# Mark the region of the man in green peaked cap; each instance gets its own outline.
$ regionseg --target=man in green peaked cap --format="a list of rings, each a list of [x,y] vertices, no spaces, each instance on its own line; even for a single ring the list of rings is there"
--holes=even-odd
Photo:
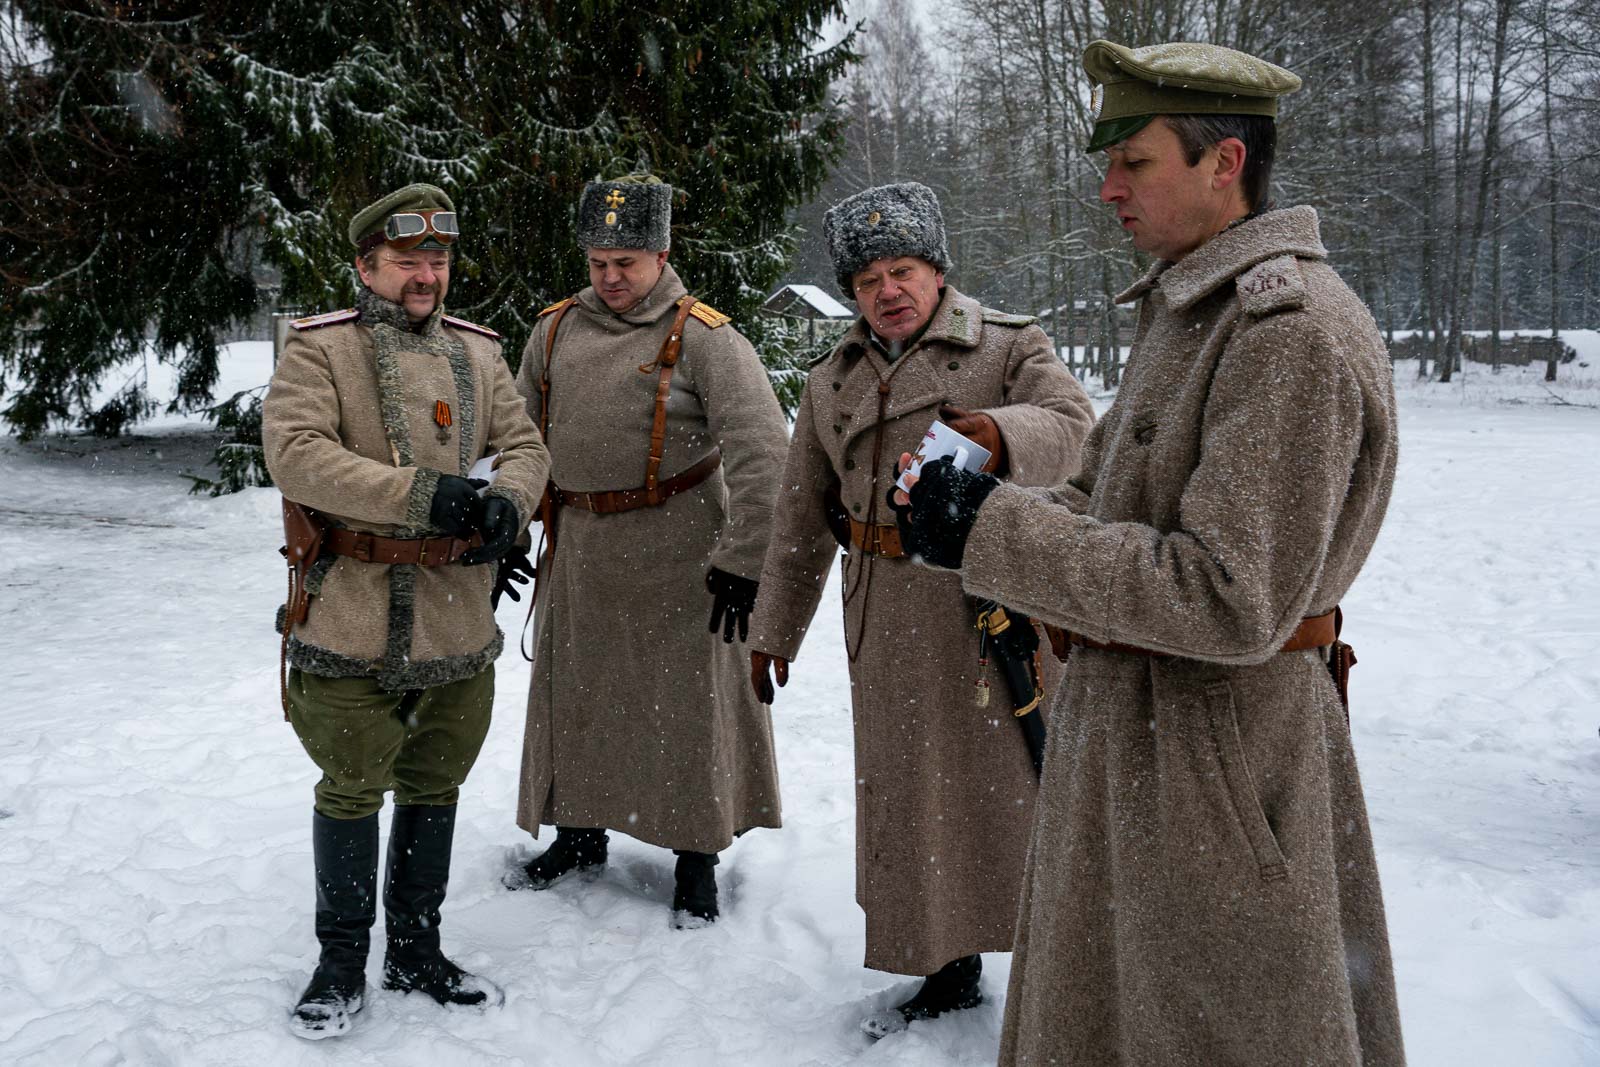
[[[1117,300],[1140,305],[1135,344],[1116,400],[1086,440],[1081,474],[1040,491],[929,463],[898,515],[903,542],[927,563],[959,570],[964,588],[1060,627],[1071,656],[1050,717],[1051,746],[1038,797],[1002,1039],[1001,1064],[1400,1064],[1404,1057],[1383,901],[1345,703],[1350,651],[1338,639],[1343,601],[1376,539],[1392,489],[1398,442],[1390,362],[1373,317],[1329,264],[1313,208],[1274,209],[1267,201],[1277,97],[1299,85],[1288,71],[1223,47],[1181,43],[1137,49],[1096,41],[1084,63],[1103,95],[1093,142],[1107,157],[1101,197],[1154,265]]]
[[[458,793],[487,734],[494,689],[494,663],[504,643],[489,604],[494,568],[532,517],[547,475],[549,457],[523,406],[494,331],[443,313],[453,248],[459,232],[454,205],[442,189],[420,183],[397,190],[356,214],[348,231],[361,281],[356,307],[296,321],[274,375],[262,412],[266,463],[283,496],[293,591],[279,623],[289,672],[283,690],[285,713],[322,776],[315,789],[313,832],[319,962],[290,1019],[293,1033],[316,1040],[344,1033],[363,1004],[370,933],[376,914],[379,814],[386,791],[395,799],[382,899],[386,918],[385,989],[424,993],[441,1004],[485,1005],[500,998],[493,984],[463,971],[440,951],[439,910],[445,896]],[[468,480],[475,463],[498,455],[492,482]]]

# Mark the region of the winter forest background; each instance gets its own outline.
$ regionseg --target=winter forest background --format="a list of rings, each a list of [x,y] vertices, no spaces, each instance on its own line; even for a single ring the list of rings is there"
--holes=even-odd
[[[1296,70],[1306,87],[1284,102],[1275,201],[1317,206],[1333,259],[1423,378],[1450,383],[1474,331],[1487,331],[1473,359],[1545,360],[1556,377],[1564,347],[1509,349],[1498,330],[1580,328],[1599,319],[1600,5],[1596,0],[1422,0],[1401,4],[1321,0],[1015,0],[612,3],[487,0],[330,5],[324,0],[196,0],[124,5],[95,0],[0,0],[0,416],[23,437],[71,425],[115,435],[158,409],[206,409],[247,445],[258,395],[216,396],[221,342],[263,333],[271,309],[319,310],[348,305],[354,282],[343,227],[353,209],[404,181],[432,179],[455,192],[469,228],[449,301],[455,312],[500,328],[515,361],[536,310],[583,285],[582,261],[571,245],[573,201],[585,180],[647,165],[679,188],[674,259],[702,296],[731,312],[762,350],[786,401],[816,344],[791,321],[755,314],[762,300],[783,280],[833,286],[819,227],[827,205],[870,184],[916,178],[943,199],[959,286],[998,307],[1038,314],[1077,368],[1114,387],[1130,323],[1109,301],[1141,268],[1097,194],[1100,161],[1085,155],[1087,88],[1077,59],[1088,41],[1209,40],[1251,51]],[[179,365],[175,399],[150,395],[147,356]],[[234,456],[233,479],[250,477],[249,449]]]

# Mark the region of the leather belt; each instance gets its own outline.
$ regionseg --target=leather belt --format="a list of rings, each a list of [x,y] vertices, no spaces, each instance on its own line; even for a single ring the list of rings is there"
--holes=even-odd
[[[888,558],[900,558],[906,555],[901,542],[897,526],[892,524],[866,524],[850,516],[849,520],[851,544],[867,553]]]
[[[674,477],[658,482],[653,489],[649,488],[587,492],[573,492],[552,486],[561,504],[600,514],[613,514],[661,504],[671,497],[701,484],[722,464],[720,449],[716,449],[704,458]]]
[[[426,566],[440,566],[455,562],[467,549],[482,545],[482,535],[475,533],[469,541],[451,537],[393,538],[347,529],[329,528],[322,542],[322,551],[364,562],[373,562],[390,565],[407,564]]]
[[[1293,652],[1334,645],[1338,636],[1337,616],[1339,608],[1335,608],[1323,614],[1305,618],[1281,648],[1279,652]],[[1046,626],[1053,648],[1060,643],[1097,650],[1159,658],[1169,658],[1171,654],[1115,642],[1101,642],[1081,634]],[[1057,649],[1058,656],[1065,650]]]

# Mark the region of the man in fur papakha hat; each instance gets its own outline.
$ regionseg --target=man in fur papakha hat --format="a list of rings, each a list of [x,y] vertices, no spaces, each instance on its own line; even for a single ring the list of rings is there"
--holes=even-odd
[[[755,350],[722,313],[691,296],[668,261],[673,190],[651,176],[588,184],[579,204],[579,242],[589,266],[590,287],[545,309],[524,352],[519,382],[530,415],[546,432],[553,463],[545,514],[546,551],[538,567],[535,647],[517,823],[537,837],[543,825],[557,828],[547,851],[508,872],[508,887],[543,889],[570,872],[599,869],[608,857],[608,830],[675,851],[674,921],[681,929],[711,923],[720,914],[714,867],[734,837],[751,828],[782,825],[769,710],[757,704],[745,685],[742,648],[765,544],[786,432],[781,411]]]
[[[317,1039],[344,1033],[363,1004],[378,855],[378,813],[387,790],[395,795],[383,896],[386,919],[385,989],[423,992],[442,1004],[483,1005],[501,997],[494,985],[462,970],[440,952],[439,911],[446,892],[458,794],[490,726],[495,660],[504,644],[489,605],[494,569],[532,516],[548,473],[549,458],[522,404],[494,331],[443,313],[458,228],[454,204],[434,185],[404,187],[357,213],[348,230],[361,283],[355,308],[296,321],[264,402],[262,430],[267,468],[284,495],[290,561],[300,582],[281,623],[290,664],[284,704],[299,739],[323,774],[315,790],[313,833],[320,961],[291,1018],[296,1035]],[[466,478],[478,459],[500,454],[492,487]]]
[[[924,466],[899,528],[923,558],[979,596],[996,598],[1072,632],[1066,681],[1055,702],[1002,1040],[1001,1064],[1401,1064],[1404,1055],[1379,877],[1343,699],[1350,654],[1337,640],[1339,607],[1377,536],[1393,483],[1398,445],[1390,362],[1371,314],[1328,264],[1313,208],[1274,209],[1268,200],[1278,98],[1300,86],[1291,72],[1230,48],[1186,43],[1131,49],[1100,40],[1083,57],[1100,106],[1089,148],[1108,157],[1101,197],[1154,266],[1118,300],[1139,303],[1138,337],[1115,402],[1086,443],[1082,473],[1050,491],[1026,490],[936,464]]]
[[[866,190],[837,204],[825,216],[825,234],[841,290],[856,301],[861,316],[829,355],[813,366],[802,393],[752,625],[752,682],[766,703],[773,699],[771,671],[782,686],[819,603],[839,542],[845,546],[844,601],[856,744],[857,900],[866,915],[866,966],[926,978],[914,995],[893,1009],[869,1015],[862,1026],[873,1037],[904,1028],[909,1022],[980,1004],[981,952],[1010,950],[1036,785],[1033,762],[1009,711],[979,708],[974,696],[981,683],[1006,691],[997,667],[980,667],[974,608],[956,577],[914,567],[903,550],[883,496],[894,480],[894,458],[915,447],[937,418],[991,451],[990,470],[1022,485],[1053,485],[1076,470],[1079,446],[1094,420],[1088,399],[1033,319],[987,309],[944,281],[951,264],[939,202],[926,186],[909,182]]]

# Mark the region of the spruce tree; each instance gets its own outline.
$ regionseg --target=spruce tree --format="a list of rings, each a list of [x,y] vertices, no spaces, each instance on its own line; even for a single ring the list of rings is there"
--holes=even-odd
[[[454,311],[506,332],[513,361],[540,307],[587,284],[583,259],[575,244],[575,202],[584,182],[646,168],[676,187],[673,261],[696,294],[760,332],[755,310],[794,250],[786,212],[816,193],[837,151],[843,120],[830,88],[853,60],[852,35],[825,47],[822,34],[843,14],[840,0],[621,3],[460,0],[329,5],[323,0],[190,0],[113,6],[98,0],[12,0],[27,40],[10,40],[0,110],[0,354],[7,421],[26,436],[63,420],[112,431],[149,408],[136,388],[119,407],[95,411],[89,398],[106,373],[150,345],[158,358],[183,360],[178,405],[208,404],[217,376],[218,332],[257,306],[252,272],[262,263],[282,272],[282,300],[311,309],[346,306],[356,283],[344,227],[353,210],[411,180],[438,183],[455,197],[465,229],[448,302]]]

